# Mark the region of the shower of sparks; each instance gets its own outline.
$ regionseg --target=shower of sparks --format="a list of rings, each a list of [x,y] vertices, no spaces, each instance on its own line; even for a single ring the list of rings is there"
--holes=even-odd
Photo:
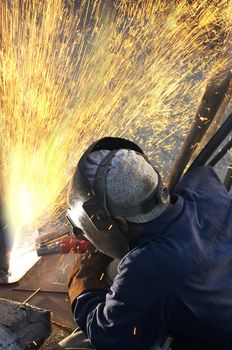
[[[1,148],[1,195],[9,231],[13,233],[15,246],[19,246],[28,233],[59,216],[61,209],[65,207],[67,186],[74,168],[83,149],[91,142],[105,135],[126,136],[137,142],[150,153],[154,152],[157,163],[162,164],[161,150],[169,160],[177,137],[182,138],[186,131],[200,101],[207,79],[227,64],[231,53],[228,37],[232,19],[231,13],[232,5],[228,0],[165,1],[141,0],[134,1],[120,0],[113,2],[97,0],[93,1],[83,0],[78,2],[78,6],[69,1],[57,0],[2,0],[0,6],[0,108],[1,126],[0,130]]]

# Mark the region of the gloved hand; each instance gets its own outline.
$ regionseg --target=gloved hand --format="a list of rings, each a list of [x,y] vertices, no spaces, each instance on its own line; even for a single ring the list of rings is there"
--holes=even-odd
[[[78,257],[74,265],[69,277],[68,284],[68,291],[71,303],[72,304],[80,294],[91,289],[95,289],[95,288],[107,290],[109,286],[106,281],[104,276],[107,265],[114,259],[100,252],[95,250],[95,251],[85,255]]]

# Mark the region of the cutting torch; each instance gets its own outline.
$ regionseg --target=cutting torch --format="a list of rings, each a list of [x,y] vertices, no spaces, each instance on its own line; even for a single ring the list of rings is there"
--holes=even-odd
[[[85,254],[89,249],[91,245],[90,242],[84,239],[81,239],[75,236],[70,234],[67,234],[63,236],[56,239],[49,240],[47,239],[43,242],[40,237],[40,239],[36,241],[36,249],[38,256],[50,255],[55,254],[71,254],[69,253],[78,254]]]

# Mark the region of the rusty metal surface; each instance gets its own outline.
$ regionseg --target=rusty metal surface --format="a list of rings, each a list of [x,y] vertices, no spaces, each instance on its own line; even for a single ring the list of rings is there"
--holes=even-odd
[[[51,256],[43,257],[19,282],[11,285],[0,285],[0,297],[22,302],[28,298],[33,292],[40,288],[40,291],[30,299],[29,303],[36,306],[50,310],[53,314],[53,320],[73,329],[77,326],[73,320],[70,308],[70,304],[68,299],[66,283],[71,266],[76,257],[75,255],[71,255],[55,256]]]
[[[76,255],[53,255],[44,257],[36,264],[35,268],[31,269],[20,282],[18,289],[23,289],[28,288],[32,290],[39,288],[43,291],[58,292],[66,292],[67,279],[70,267],[76,258]]]

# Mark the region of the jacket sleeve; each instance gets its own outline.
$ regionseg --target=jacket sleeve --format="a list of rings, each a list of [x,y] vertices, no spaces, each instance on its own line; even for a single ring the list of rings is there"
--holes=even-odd
[[[82,330],[86,332],[93,346],[100,350],[126,350],[130,349],[137,350],[149,349],[155,341],[166,333],[166,322],[164,318],[164,303],[160,295],[160,289],[159,284],[155,293],[151,285],[149,275],[149,271],[144,271],[144,265],[141,259],[131,259],[131,257],[123,260],[120,265],[118,274],[115,279],[110,291],[108,293],[96,290],[89,291],[77,297],[74,313],[75,320]]]

